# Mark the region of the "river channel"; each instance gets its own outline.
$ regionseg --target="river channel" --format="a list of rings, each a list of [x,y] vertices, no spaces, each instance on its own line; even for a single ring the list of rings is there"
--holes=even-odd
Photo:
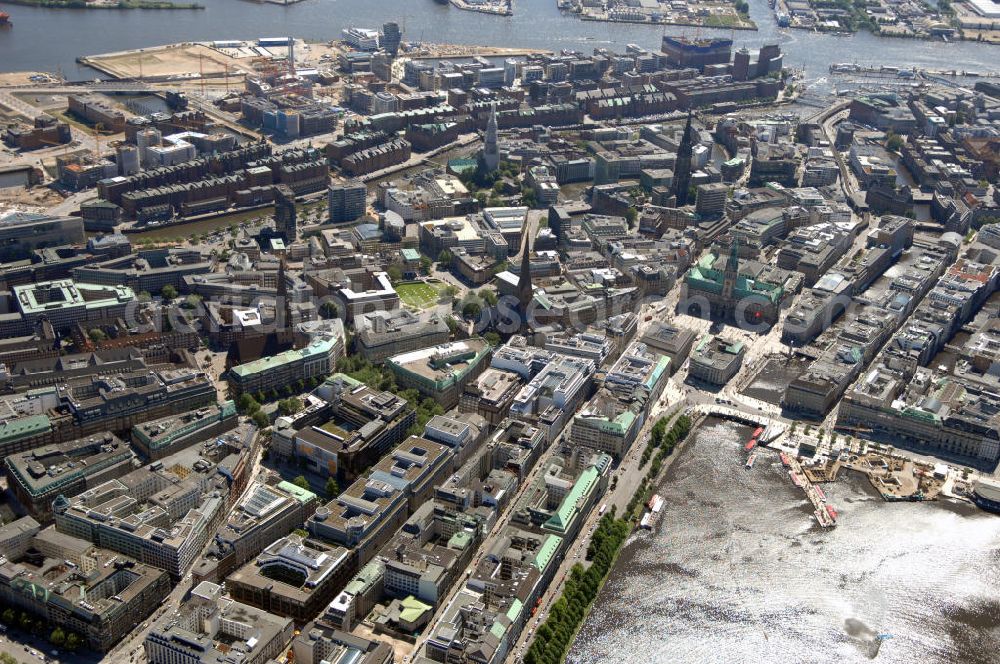
[[[766,42],[780,42],[786,54],[786,64],[806,71],[808,81],[820,81],[828,75],[829,63],[840,62],[965,69],[979,71],[1000,69],[1000,46],[963,42],[949,43],[875,37],[867,32],[845,37],[778,28],[766,0],[749,0],[751,17],[760,26],[757,32],[582,21],[557,9],[556,0],[515,0],[513,17],[499,17],[464,11],[429,0],[309,0],[289,5],[249,2],[245,0],[198,0],[205,10],[81,10],[36,8],[0,3],[0,9],[12,15],[13,29],[0,31],[0,71],[46,70],[58,71],[71,80],[94,77],[96,73],[75,63],[76,57],[177,42],[240,39],[287,35],[316,40],[337,39],[345,26],[378,27],[385,21],[397,21],[404,29],[404,40],[591,51],[600,46],[621,52],[629,42],[658,51],[662,34],[734,37],[737,44],[755,48]]]

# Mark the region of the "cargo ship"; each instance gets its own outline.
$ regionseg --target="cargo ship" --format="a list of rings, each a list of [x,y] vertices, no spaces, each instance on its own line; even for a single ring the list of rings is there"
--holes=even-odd
[[[744,467],[748,470],[752,468],[755,462],[757,456],[756,452],[752,452],[749,456]]]
[[[661,509],[665,500],[657,494],[654,494],[647,505],[647,506],[651,513],[658,513]]]
[[[791,461],[789,457],[785,452],[781,452],[779,455],[782,465],[787,468],[791,466]]]
[[[833,523],[836,523],[837,518],[838,514],[834,507],[831,505],[826,505],[826,511]]]

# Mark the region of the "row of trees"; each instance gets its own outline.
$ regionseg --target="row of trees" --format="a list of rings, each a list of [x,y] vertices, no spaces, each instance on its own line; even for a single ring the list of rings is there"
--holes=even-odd
[[[630,525],[626,520],[616,518],[610,513],[603,516],[591,539],[586,557],[591,563],[587,569],[580,562],[572,567],[561,596],[553,605],[545,622],[540,626],[524,659],[525,664],[557,664],[563,661],[566,652],[604,580],[611,569],[618,551],[630,533]]]
[[[489,170],[481,153],[477,158],[477,164],[475,169],[461,174],[459,178],[470,191],[481,189],[492,189],[497,182],[505,177],[516,180],[520,173],[519,167],[515,163],[507,161],[501,161],[496,171]]]
[[[499,297],[496,291],[485,287],[477,291],[470,291],[461,302],[461,315],[466,319],[478,319],[484,310],[490,309],[497,306],[499,301]],[[487,332],[486,338],[489,342],[490,339]],[[491,340],[491,344],[496,345]],[[498,334],[495,338],[499,338]]]
[[[337,373],[342,373],[377,390],[396,392],[397,388],[392,374],[381,367],[372,364],[360,354],[353,354],[339,359],[336,366]]]
[[[261,429],[265,428],[270,425],[270,421],[267,415],[262,410],[260,404],[253,396],[247,393],[241,394],[236,403],[238,412],[246,416],[250,417],[256,426]]]
[[[259,405],[274,401],[278,401],[285,397],[289,399],[295,397],[295,395],[314,389],[320,384],[321,380],[317,377],[311,377],[307,379],[300,378],[293,383],[283,386],[280,390],[276,388],[268,391],[259,390],[254,394],[246,393],[244,395],[250,397]],[[242,394],[236,403],[243,413],[249,404]]]
[[[386,271],[392,283],[395,284],[404,281],[404,266],[400,263],[392,263],[386,267]],[[425,255],[421,254],[419,261],[419,273],[425,276],[429,275],[433,262],[430,258]]]
[[[688,415],[681,415],[668,432],[667,427],[671,416],[660,418],[651,429],[650,441],[644,451],[641,460],[641,466],[645,466],[658,448],[661,452],[661,458],[671,453],[676,444],[683,440],[690,431],[692,423]]]
[[[416,389],[410,388],[399,392],[399,396],[405,399],[416,412],[416,419],[414,423],[407,432],[410,435],[421,435],[427,422],[434,416],[444,414],[444,409],[442,405],[433,399],[429,398],[422,398],[419,392]]]
[[[77,650],[84,645],[84,639],[77,633],[58,626],[48,632],[49,625],[44,619],[32,615],[24,611],[17,611],[10,607],[6,607],[0,614],[0,620],[5,625],[39,636],[45,636],[54,645],[72,651]],[[0,664],[17,661],[12,657],[4,653],[0,658]]]
[[[297,397],[290,397],[290,398],[279,400],[277,404],[279,411],[282,415],[292,415],[300,411],[303,406],[302,400]]]
[[[330,499],[336,498],[340,494],[339,485],[334,477],[328,477],[325,483],[324,489],[327,496]],[[307,478],[303,475],[299,475],[292,480],[291,483],[307,491],[313,491]]]
[[[58,647],[63,647],[70,651],[77,651],[83,644],[83,640],[79,635],[72,631],[65,631],[60,627],[56,627],[49,635],[48,640],[54,645]]]
[[[391,372],[380,366],[374,365],[360,355],[351,355],[338,361],[337,367],[338,371],[375,389],[392,392],[406,400],[416,413],[416,421],[407,432],[410,436],[423,434],[424,426],[433,416],[443,414],[444,410],[441,404],[430,398],[425,398],[415,389],[411,388],[403,390],[399,389]]]
[[[652,458],[652,464],[646,475],[641,481],[626,508],[625,518],[633,518],[638,508],[647,501],[652,484],[660,472],[664,459],[672,453],[677,444],[684,440],[690,432],[693,424],[688,415],[682,414],[676,420],[671,428],[667,431],[667,425],[671,417],[670,415],[661,418],[652,426],[650,440],[641,458],[641,468]]]

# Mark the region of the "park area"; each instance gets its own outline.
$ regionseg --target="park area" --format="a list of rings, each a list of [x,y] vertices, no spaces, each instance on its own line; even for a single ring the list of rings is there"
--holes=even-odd
[[[421,281],[412,281],[396,284],[395,288],[402,302],[407,305],[417,308],[422,309],[430,307],[437,303],[441,296],[441,291],[445,286],[442,282],[436,281],[429,282]]]

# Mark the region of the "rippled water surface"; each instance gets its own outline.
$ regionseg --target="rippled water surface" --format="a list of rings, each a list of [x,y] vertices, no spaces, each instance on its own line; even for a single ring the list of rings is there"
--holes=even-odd
[[[979,71],[999,69],[1000,47],[967,42],[948,43],[882,38],[864,32],[849,37],[779,29],[765,0],[749,0],[750,14],[760,29],[755,32],[716,29],[581,21],[558,11],[556,0],[516,0],[513,17],[495,17],[461,10],[429,0],[307,0],[290,6],[237,0],[197,0],[203,11],[86,10],[46,9],[7,4],[0,0],[0,10],[10,13],[15,27],[0,32],[0,71],[58,70],[71,79],[92,78],[95,73],[74,63],[78,56],[184,41],[242,39],[291,35],[302,38],[327,40],[339,37],[342,28],[353,26],[377,28],[385,21],[395,20],[403,27],[405,40],[582,50],[589,53],[595,48],[609,48],[621,53],[629,42],[658,51],[662,34],[734,37],[737,45],[755,49],[765,42],[781,43],[789,66],[805,69],[809,83],[827,82],[829,63],[840,62],[965,69]]]
[[[700,428],[657,490],[667,502],[653,533],[641,532],[630,538],[567,659],[574,664],[625,662],[933,662],[994,663],[1000,660],[1000,518],[957,503],[883,504],[860,475],[848,474],[824,489],[841,516],[836,529],[819,529],[803,494],[791,484],[776,455],[762,450],[752,470],[744,470],[742,445],[750,431],[734,424],[710,421]]]

